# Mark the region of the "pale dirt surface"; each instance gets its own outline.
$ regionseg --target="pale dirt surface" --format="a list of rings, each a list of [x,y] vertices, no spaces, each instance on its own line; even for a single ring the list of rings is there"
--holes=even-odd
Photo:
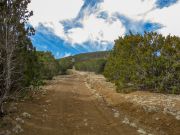
[[[27,100],[13,104],[13,107],[17,107],[19,111],[11,116],[11,120],[16,121],[11,130],[10,128],[5,132],[0,130],[0,135],[9,135],[13,134],[24,135],[180,135],[180,121],[178,119],[180,108],[180,99],[178,95],[167,95],[145,92],[135,92],[128,94],[124,94],[116,93],[115,87],[112,83],[106,82],[105,78],[101,75],[97,75],[90,73],[71,71],[74,74],[55,77],[53,81],[48,81],[46,85],[42,89],[42,93],[33,96],[32,100]]]
[[[126,134],[129,135],[139,135],[135,128],[133,128],[125,124],[123,124],[119,118],[114,117],[114,114],[111,108],[107,107],[107,105],[103,102],[98,100],[91,92],[87,87],[85,83],[85,77],[78,75],[68,75],[66,76],[60,76],[55,78],[55,80],[51,81],[43,88],[45,91],[42,98],[34,100],[33,102],[28,103],[25,102],[18,106],[22,108],[22,112],[27,112],[32,115],[30,119],[25,120],[24,124],[21,124],[23,132],[18,134],[27,135],[122,135]]]
[[[153,93],[142,91],[138,91],[127,94],[117,93],[116,91],[116,87],[111,83],[106,81],[106,79],[101,75],[97,75],[93,73],[92,73],[73,71],[74,72],[83,76],[86,78],[86,83],[89,88],[97,95],[101,95],[105,101],[109,106],[113,107],[118,111],[122,113],[122,114],[125,118],[125,122],[122,122],[133,127],[136,127],[138,130],[141,129],[145,131],[144,134],[147,134],[147,131],[154,134],[161,135],[180,135],[180,95],[163,94],[157,93]]]
[[[129,102],[133,103],[137,105],[142,106],[145,111],[154,112],[162,111],[163,113],[172,115],[173,116],[178,120],[180,120],[180,95],[164,94],[157,93],[153,93],[146,91],[138,91],[127,94],[124,94],[118,93],[115,91],[116,87],[111,83],[106,81],[106,79],[101,75],[97,75],[93,73],[80,72],[74,71],[78,74],[80,74],[86,77],[87,82],[90,88],[91,87],[98,91],[96,92],[101,92],[104,96],[105,97],[107,96],[106,100],[110,99],[109,103],[116,104],[117,104],[122,101],[125,100]],[[118,97],[118,101],[116,98],[114,97]],[[109,94],[109,98],[108,96]]]

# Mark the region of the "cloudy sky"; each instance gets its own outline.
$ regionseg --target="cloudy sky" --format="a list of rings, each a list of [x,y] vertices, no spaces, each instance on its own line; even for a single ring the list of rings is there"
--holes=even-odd
[[[119,37],[129,33],[129,31],[135,33],[139,33],[143,34],[145,30],[146,32],[155,31],[161,33],[164,35],[168,35],[168,34],[180,36],[180,0],[32,0],[31,4],[29,5],[29,9],[34,11],[34,16],[30,20],[30,24],[34,26],[36,30],[36,36],[31,37],[33,44],[38,50],[45,51],[51,51],[56,58],[59,58],[75,54],[86,52],[100,51],[104,50],[108,50],[112,49],[113,45],[113,41]]]

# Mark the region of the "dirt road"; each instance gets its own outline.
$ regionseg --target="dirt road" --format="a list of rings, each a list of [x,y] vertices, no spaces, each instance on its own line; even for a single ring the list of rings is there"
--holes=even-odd
[[[25,106],[23,102],[23,110],[29,113],[32,117],[24,123],[22,127],[24,131],[22,134],[27,135],[135,135],[139,133],[133,128],[127,125],[123,124],[118,112],[114,112],[114,111],[111,107],[107,107],[106,103],[101,100],[101,101],[96,98],[85,84],[84,78],[78,75],[70,75],[66,76],[61,76],[57,77],[47,85],[44,89],[46,89],[46,92],[42,98],[38,98],[31,103],[27,103]]]
[[[117,93],[113,84],[109,82],[101,75],[96,75],[92,73],[72,71],[70,71],[74,74],[56,77],[52,80],[47,82],[47,84],[43,86],[41,91],[33,94],[32,96],[27,99],[15,102],[9,107],[12,113],[4,118],[0,123],[0,135],[15,135],[13,134],[22,135],[180,135],[180,95],[172,95],[156,93],[152,93],[144,91],[138,91],[127,94]]]

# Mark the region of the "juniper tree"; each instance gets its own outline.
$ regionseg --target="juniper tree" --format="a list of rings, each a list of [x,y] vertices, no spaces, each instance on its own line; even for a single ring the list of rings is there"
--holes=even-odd
[[[3,108],[3,102],[10,96],[11,92],[16,91],[16,85],[22,78],[17,74],[19,74],[23,73],[21,71],[17,70],[18,61],[17,57],[18,53],[17,53],[20,48],[21,50],[21,45],[23,45],[27,38],[27,35],[34,32],[33,29],[29,28],[25,29],[25,25],[26,25],[29,18],[33,13],[29,11],[28,12],[27,6],[30,2],[30,0],[0,0],[0,109],[1,107],[0,112],[2,114],[4,113]],[[27,49],[31,47],[30,46],[26,45]]]
[[[115,82],[119,89],[122,90],[130,86],[130,89],[143,89],[141,90],[148,89],[158,91],[173,93],[180,93],[179,86],[180,88],[180,38],[176,36],[171,36],[169,35],[165,37],[160,34],[155,33],[146,33],[143,35],[134,35],[132,34],[121,37],[115,41],[115,45],[108,60],[105,68],[104,75],[111,81]]]

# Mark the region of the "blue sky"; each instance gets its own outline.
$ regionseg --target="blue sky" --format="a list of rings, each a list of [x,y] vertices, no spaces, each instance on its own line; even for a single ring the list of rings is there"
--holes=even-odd
[[[34,11],[34,16],[29,20],[30,24],[34,26],[36,30],[36,36],[31,37],[33,44],[38,50],[45,51],[51,51],[53,55],[57,58],[63,57],[80,53],[98,51],[108,50],[112,49],[114,42],[119,36],[124,36],[130,32],[143,34],[146,30],[146,32],[155,31],[164,35],[168,35],[168,34],[180,36],[180,0],[32,0],[31,4],[29,5],[29,9]]]

